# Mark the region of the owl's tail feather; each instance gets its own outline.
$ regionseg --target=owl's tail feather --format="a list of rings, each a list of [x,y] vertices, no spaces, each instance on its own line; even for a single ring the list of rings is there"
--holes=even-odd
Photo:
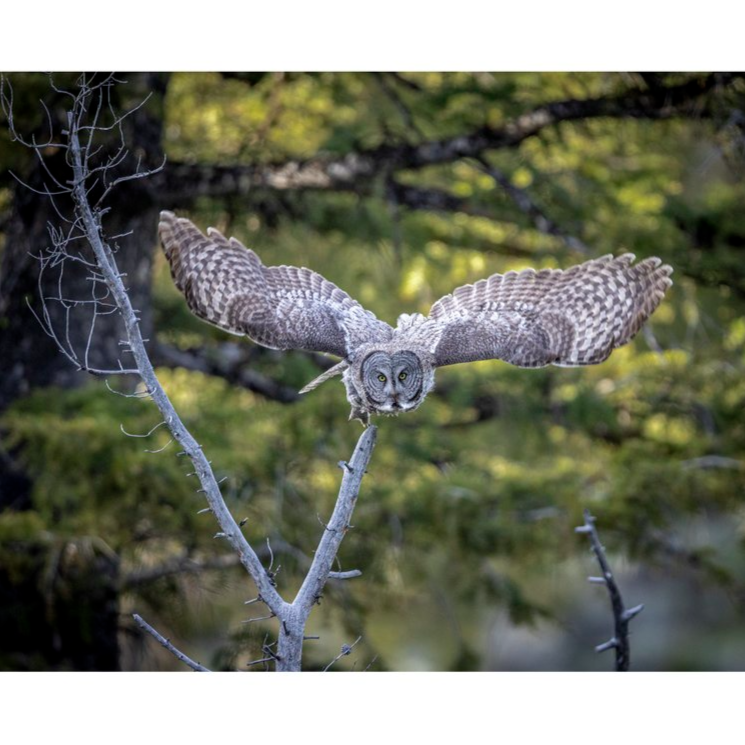
[[[343,360],[338,363],[324,372],[309,383],[304,388],[299,391],[300,394],[304,394],[316,388],[320,385],[333,377],[340,375],[349,367],[349,363],[345,360]]]

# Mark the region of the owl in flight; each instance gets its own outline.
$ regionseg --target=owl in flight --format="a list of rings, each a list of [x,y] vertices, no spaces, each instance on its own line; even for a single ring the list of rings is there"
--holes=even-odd
[[[495,358],[520,367],[577,366],[601,363],[616,348],[628,343],[658,306],[671,283],[672,268],[653,257],[633,264],[634,254],[604,256],[564,270],[553,269],[512,271],[459,287],[433,304],[428,317],[417,313],[400,315],[395,328],[380,320],[335,285],[310,269],[290,266],[265,266],[257,255],[234,238],[229,240],[211,227],[205,236],[192,222],[166,211],[160,214],[159,234],[176,286],[183,293],[190,309],[199,317],[231,333],[247,336],[259,345],[280,350],[295,349],[329,353],[342,359],[300,391],[306,393],[337,374],[342,377],[352,409],[349,417],[367,424],[371,414],[393,415],[416,409],[434,387],[436,367]]]

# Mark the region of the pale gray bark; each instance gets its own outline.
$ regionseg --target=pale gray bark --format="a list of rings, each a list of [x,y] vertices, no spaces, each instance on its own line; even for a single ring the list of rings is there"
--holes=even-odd
[[[277,669],[288,671],[300,670],[302,652],[303,630],[314,605],[319,601],[331,571],[331,567],[344,536],[351,526],[351,517],[355,507],[362,479],[367,469],[376,439],[377,427],[371,426],[365,429],[358,442],[350,462],[339,463],[344,473],[338,499],[329,523],[324,528],[324,532],[309,571],[292,605],[288,618],[280,623]]]

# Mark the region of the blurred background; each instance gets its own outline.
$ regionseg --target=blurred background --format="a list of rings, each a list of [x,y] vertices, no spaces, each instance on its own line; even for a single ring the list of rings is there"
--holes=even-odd
[[[296,392],[330,363],[316,354],[273,352],[221,332],[190,315],[155,242],[157,213],[166,208],[240,239],[270,264],[300,264],[319,271],[391,325],[401,312],[421,312],[458,285],[512,269],[568,266],[609,253],[660,257],[675,268],[674,286],[643,332],[599,367],[522,370],[497,361],[442,368],[436,390],[414,414],[377,420],[378,442],[350,530],[339,553],[339,568],[362,570],[359,579],[330,582],[308,625],[304,667],[322,670],[346,643],[363,638],[337,670],[611,670],[613,656],[592,651],[613,634],[606,590],[585,580],[598,571],[586,537],[573,532],[590,508],[628,605],[646,605],[631,627],[632,670],[745,670],[745,99],[743,75],[699,73],[121,73],[105,107],[125,112],[148,100],[126,119],[127,166],[164,167],[150,178],[123,183],[110,192],[104,226],[111,237],[162,384],[222,479],[226,502],[267,564],[273,559],[280,593],[293,597],[332,509],[340,481],[338,461],[349,457],[360,432],[337,380],[299,398]],[[114,395],[138,391],[134,378],[91,378],[62,355],[34,316],[63,282],[68,305],[47,301],[48,318],[75,349],[88,348],[93,366],[109,367],[123,355],[117,318],[101,317],[91,335],[84,300],[91,290],[74,263],[39,274],[40,260],[61,220],[43,187],[51,175],[70,179],[63,152],[52,143],[36,155],[10,137],[7,105],[0,127],[0,670],[162,670],[183,668],[135,627],[130,614],[139,613],[190,656],[215,669],[244,669],[276,635],[276,621],[243,622],[266,614],[246,574],[214,535],[216,527],[164,427],[142,440],[121,433],[146,433],[161,420],[152,402]],[[50,124],[60,129],[76,75],[11,74],[3,82],[17,130],[44,143]],[[117,153],[115,133],[101,152]]]

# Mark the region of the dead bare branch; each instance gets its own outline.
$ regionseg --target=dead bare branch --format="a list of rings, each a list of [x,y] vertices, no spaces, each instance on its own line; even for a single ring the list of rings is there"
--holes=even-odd
[[[350,655],[353,649],[361,640],[363,636],[359,636],[351,645],[346,644],[342,645],[340,653],[324,668],[323,672],[327,672],[341,657]]]
[[[628,671],[630,663],[630,651],[628,626],[630,621],[644,609],[642,604],[626,610],[620,591],[613,575],[595,526],[595,519],[588,510],[584,510],[584,525],[575,528],[575,532],[589,535],[592,550],[602,570],[602,577],[589,577],[588,581],[594,584],[604,584],[608,590],[614,619],[614,635],[606,642],[595,647],[595,652],[602,652],[611,649],[615,649],[615,670],[621,672]]]
[[[122,396],[150,398],[159,410],[163,419],[145,434],[122,432],[127,436],[147,438],[165,424],[191,462],[209,506],[220,528],[214,537],[227,540],[256,585],[261,602],[269,608],[269,614],[247,622],[277,618],[281,624],[276,652],[266,653],[274,645],[265,645],[264,657],[272,657],[278,670],[300,670],[305,623],[330,574],[330,569],[350,519],[375,440],[376,429],[372,426],[363,433],[352,457],[352,463],[343,476],[337,506],[332,517],[333,535],[324,535],[296,600],[292,603],[285,602],[276,588],[273,548],[267,540],[270,567],[266,570],[225,504],[210,461],[181,420],[157,378],[140,329],[139,313],[134,309],[115,257],[116,246],[106,237],[101,219],[109,212],[100,199],[92,203],[92,194],[99,181],[104,185],[103,197],[124,181],[152,176],[156,171],[142,171],[139,159],[132,174],[109,177],[128,157],[122,123],[131,112],[119,116],[112,107],[109,87],[120,83],[111,75],[97,81],[81,75],[75,92],[69,94],[70,106],[64,133],[66,158],[72,174],[62,193],[74,207],[70,216],[57,209],[64,229],[49,225],[50,246],[39,256],[40,272],[57,271],[51,293],[39,279],[41,310],[34,314],[62,353],[79,369],[100,375],[137,374],[145,390]],[[135,365],[108,370],[92,367],[89,361],[91,341],[96,333],[96,318],[118,312],[124,324],[124,339],[118,343],[123,353],[131,354]],[[90,294],[86,297],[68,297],[64,268],[70,260],[85,266]],[[99,118],[107,107],[120,138],[120,147],[109,157],[95,144],[95,134],[113,129],[102,125]],[[88,326],[81,351],[77,349],[72,333],[72,309],[88,309]],[[192,571],[196,569],[182,559],[129,580],[138,584],[175,571]],[[180,652],[137,616],[138,624],[193,669],[203,669]],[[62,329],[55,327],[48,304],[57,303],[64,309]],[[9,107],[12,122],[12,101],[2,89],[3,107]],[[278,395],[290,400],[298,396],[277,386]],[[40,192],[51,200],[57,195],[46,186]],[[255,376],[251,384],[258,386]]]
[[[152,636],[165,648],[170,652],[178,659],[196,672],[211,672],[211,670],[194,661],[175,647],[169,640],[164,637],[151,626],[143,620],[141,616],[137,614],[133,614],[133,618],[139,627]]]

